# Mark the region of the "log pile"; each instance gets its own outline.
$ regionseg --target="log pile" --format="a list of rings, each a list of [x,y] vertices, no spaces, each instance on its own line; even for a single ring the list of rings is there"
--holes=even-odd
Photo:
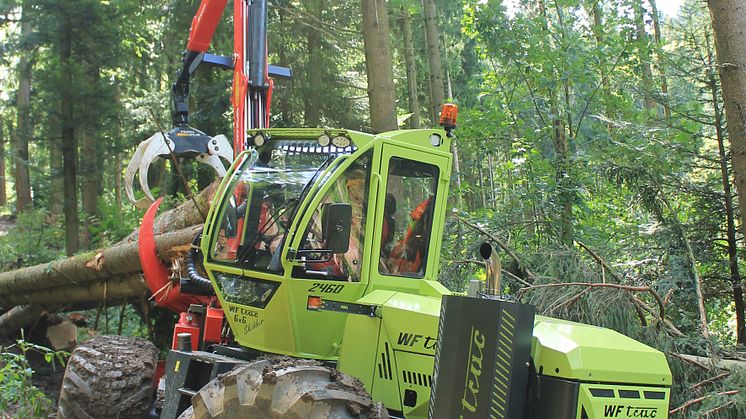
[[[94,306],[102,301],[109,306],[128,298],[140,298],[151,294],[142,277],[140,261],[138,256],[137,229],[124,240],[109,247],[93,252],[12,271],[0,273],[0,307],[4,313],[0,318],[0,335],[14,333],[19,327],[33,323],[44,311],[73,310],[81,306]],[[207,211],[217,186],[213,184],[198,194],[195,198],[159,215],[154,221],[154,232],[159,257],[168,266],[176,259],[183,257],[190,246],[193,239],[202,227],[203,216]]]

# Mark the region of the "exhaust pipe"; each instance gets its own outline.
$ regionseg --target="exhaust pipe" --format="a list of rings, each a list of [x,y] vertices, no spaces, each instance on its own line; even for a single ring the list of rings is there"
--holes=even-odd
[[[498,255],[494,247],[490,243],[486,242],[480,246],[479,251],[480,255],[484,260],[487,273],[486,276],[486,287],[485,294],[492,296],[499,296],[501,292],[500,284],[501,282],[501,263]]]

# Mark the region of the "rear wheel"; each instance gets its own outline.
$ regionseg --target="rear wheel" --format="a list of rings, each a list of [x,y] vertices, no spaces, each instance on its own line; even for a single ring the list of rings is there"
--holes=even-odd
[[[363,387],[360,381],[314,361],[282,357],[259,360],[240,366],[216,378],[203,387],[192,399],[193,406],[186,410],[178,419],[245,418],[263,419],[268,418],[296,419],[315,418],[356,418],[379,419],[389,418],[387,412],[381,403],[374,403]]]
[[[157,357],[157,350],[151,342],[138,338],[119,336],[97,336],[79,345],[72,353],[68,362],[63,380],[58,407],[58,419],[77,418],[94,419],[109,418],[143,418],[149,411],[153,394],[153,382]]]

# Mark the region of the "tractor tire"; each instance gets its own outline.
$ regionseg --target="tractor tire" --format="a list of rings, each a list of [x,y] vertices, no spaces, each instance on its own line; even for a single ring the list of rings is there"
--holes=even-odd
[[[178,419],[244,418],[267,419],[317,419],[324,418],[335,419],[354,418],[377,419],[388,419],[388,413],[381,403],[373,402],[360,381],[354,378],[314,361],[283,357],[262,359],[241,365],[209,382],[192,399],[192,404]]]
[[[97,336],[77,346],[69,358],[62,384],[58,407],[58,419],[143,418],[151,408],[151,401],[154,393],[153,384],[157,359],[157,350],[151,342],[138,338],[119,336]]]

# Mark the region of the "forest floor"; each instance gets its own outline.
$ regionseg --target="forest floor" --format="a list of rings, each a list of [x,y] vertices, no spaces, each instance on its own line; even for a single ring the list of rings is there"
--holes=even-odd
[[[45,361],[44,356],[33,351],[28,351],[27,356],[29,367],[33,370],[32,381],[32,385],[38,389],[51,401],[52,405],[48,411],[54,412],[48,418],[56,418],[56,407],[66,366],[57,364],[53,366]],[[4,411],[0,411],[0,419],[13,418],[18,418],[22,417],[19,404],[12,404]],[[0,342],[3,351],[19,353],[18,347],[14,345],[15,342],[11,339],[2,339]]]
[[[56,406],[64,373],[64,366],[56,365],[53,366],[46,362],[43,356],[30,350],[27,357],[31,368],[34,372],[32,378],[32,385],[40,390],[53,404],[51,411],[55,412],[49,417],[56,417]],[[16,220],[15,216],[5,214],[0,216],[0,236],[8,235],[8,231],[16,225]],[[0,419],[20,417],[19,405],[10,405],[7,410],[0,412]],[[0,347],[5,351],[9,351],[18,352],[18,348],[14,346],[15,342],[12,338],[0,339]]]

